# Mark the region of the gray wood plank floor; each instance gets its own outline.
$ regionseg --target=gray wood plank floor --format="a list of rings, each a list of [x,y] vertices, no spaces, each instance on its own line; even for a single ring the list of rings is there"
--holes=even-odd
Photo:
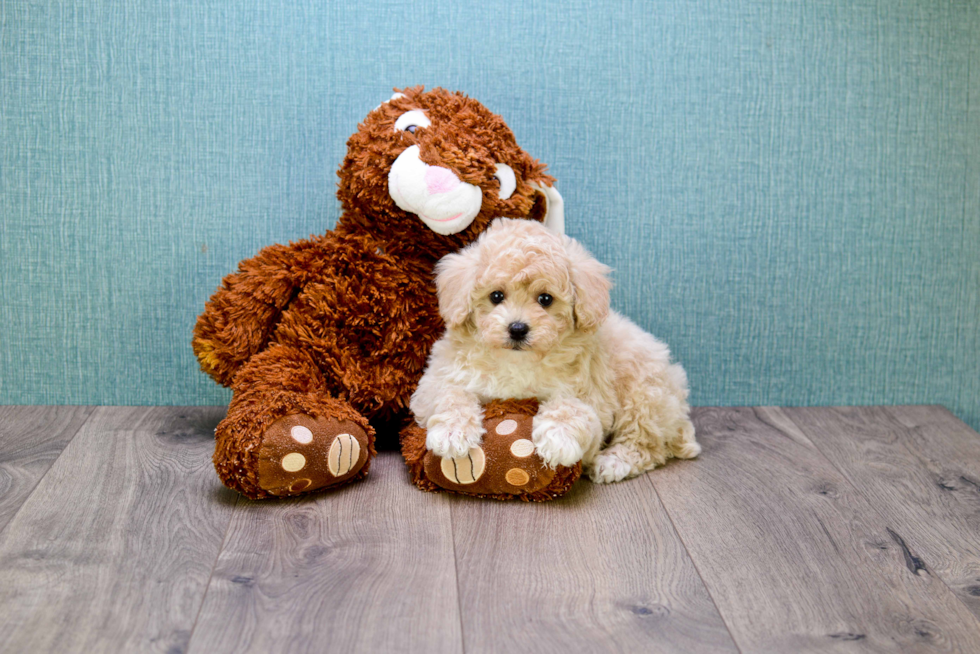
[[[325,495],[270,502],[239,501],[191,642],[191,651],[204,653],[361,651],[368,652],[416,651],[420,652],[461,651],[461,636],[449,506],[407,485],[400,457],[388,452],[376,459],[366,480]]]
[[[331,493],[286,501],[251,502],[223,488],[211,468],[212,430],[225,410],[206,407],[0,407],[0,652],[325,652],[786,652],[809,651],[980,652],[980,437],[942,407],[848,408],[703,408],[693,414],[704,453],[695,461],[674,462],[641,478],[606,487],[582,481],[564,498],[549,504],[500,503],[417,491],[396,453],[381,453],[366,481]]]
[[[0,530],[4,527],[23,504],[36,485],[71,439],[93,412],[91,407],[25,406],[0,406]]]

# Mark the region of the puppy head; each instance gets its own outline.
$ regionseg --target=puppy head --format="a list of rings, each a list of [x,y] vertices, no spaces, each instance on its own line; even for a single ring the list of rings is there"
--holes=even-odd
[[[444,257],[437,266],[437,287],[441,314],[449,329],[468,332],[490,346],[505,349],[543,353],[553,348],[570,333],[595,331],[608,315],[610,282],[608,276],[610,269],[596,260],[576,240],[548,231],[540,223],[502,218],[494,221],[475,243],[457,253]]]

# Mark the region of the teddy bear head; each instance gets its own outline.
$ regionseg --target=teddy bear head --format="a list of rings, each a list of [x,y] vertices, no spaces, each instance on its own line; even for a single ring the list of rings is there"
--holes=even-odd
[[[339,171],[338,195],[344,211],[337,227],[350,231],[365,231],[392,245],[436,258],[469,244],[497,217],[523,218],[541,221],[559,231],[563,230],[562,201],[545,166],[522,150],[504,121],[471,97],[437,88],[427,91],[421,86],[400,90],[368,115],[348,142],[348,152]]]

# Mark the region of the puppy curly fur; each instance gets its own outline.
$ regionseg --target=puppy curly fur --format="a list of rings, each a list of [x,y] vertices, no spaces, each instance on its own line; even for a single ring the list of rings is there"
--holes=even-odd
[[[436,267],[439,309],[448,330],[434,346],[426,370],[410,402],[418,425],[427,429],[427,447],[439,456],[460,456],[483,440],[481,404],[500,398],[537,398],[541,403],[531,435],[538,453],[549,465],[571,465],[581,460],[592,481],[611,482],[633,477],[664,463],[669,457],[692,458],[700,453],[689,414],[687,377],[680,364],[672,364],[667,346],[609,307],[609,268],[592,257],[576,240],[550,232],[538,223],[500,218],[465,250],[444,257]],[[515,338],[511,328],[517,322],[529,327],[526,336]]]

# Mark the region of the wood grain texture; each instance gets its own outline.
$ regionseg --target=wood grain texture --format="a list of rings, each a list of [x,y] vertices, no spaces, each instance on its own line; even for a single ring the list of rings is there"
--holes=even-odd
[[[212,430],[225,411],[217,408],[156,408],[120,407],[97,409],[73,439],[0,536],[0,650],[12,652],[184,651],[232,513],[235,497],[221,486],[211,466]]]
[[[913,407],[799,408],[782,410],[873,504],[895,532],[900,534],[922,575],[934,575],[943,580],[974,614],[980,618],[980,436],[942,407],[917,406]]]
[[[980,651],[980,631],[972,615],[939,580],[930,575],[917,574],[907,567],[909,551],[898,542],[905,536],[883,520],[861,493],[798,431],[774,422],[764,409],[696,409],[694,419],[704,451],[694,465],[669,465],[651,475],[656,489],[739,647],[746,651],[798,652],[807,651]]]
[[[362,482],[330,492],[293,500],[253,502],[242,499],[237,506],[224,549],[218,561],[190,647],[191,652],[345,652],[461,652],[461,638],[449,506],[445,497],[421,492],[409,483],[407,469],[398,453],[383,452],[374,460],[369,476]]]
[[[4,528],[71,439],[92,413],[93,407],[75,406],[0,406],[0,532]]]
[[[619,484],[599,487],[581,480],[565,498],[544,504],[490,502],[464,497],[452,497],[453,523],[465,652],[731,652],[738,651],[648,480],[641,478]]]

